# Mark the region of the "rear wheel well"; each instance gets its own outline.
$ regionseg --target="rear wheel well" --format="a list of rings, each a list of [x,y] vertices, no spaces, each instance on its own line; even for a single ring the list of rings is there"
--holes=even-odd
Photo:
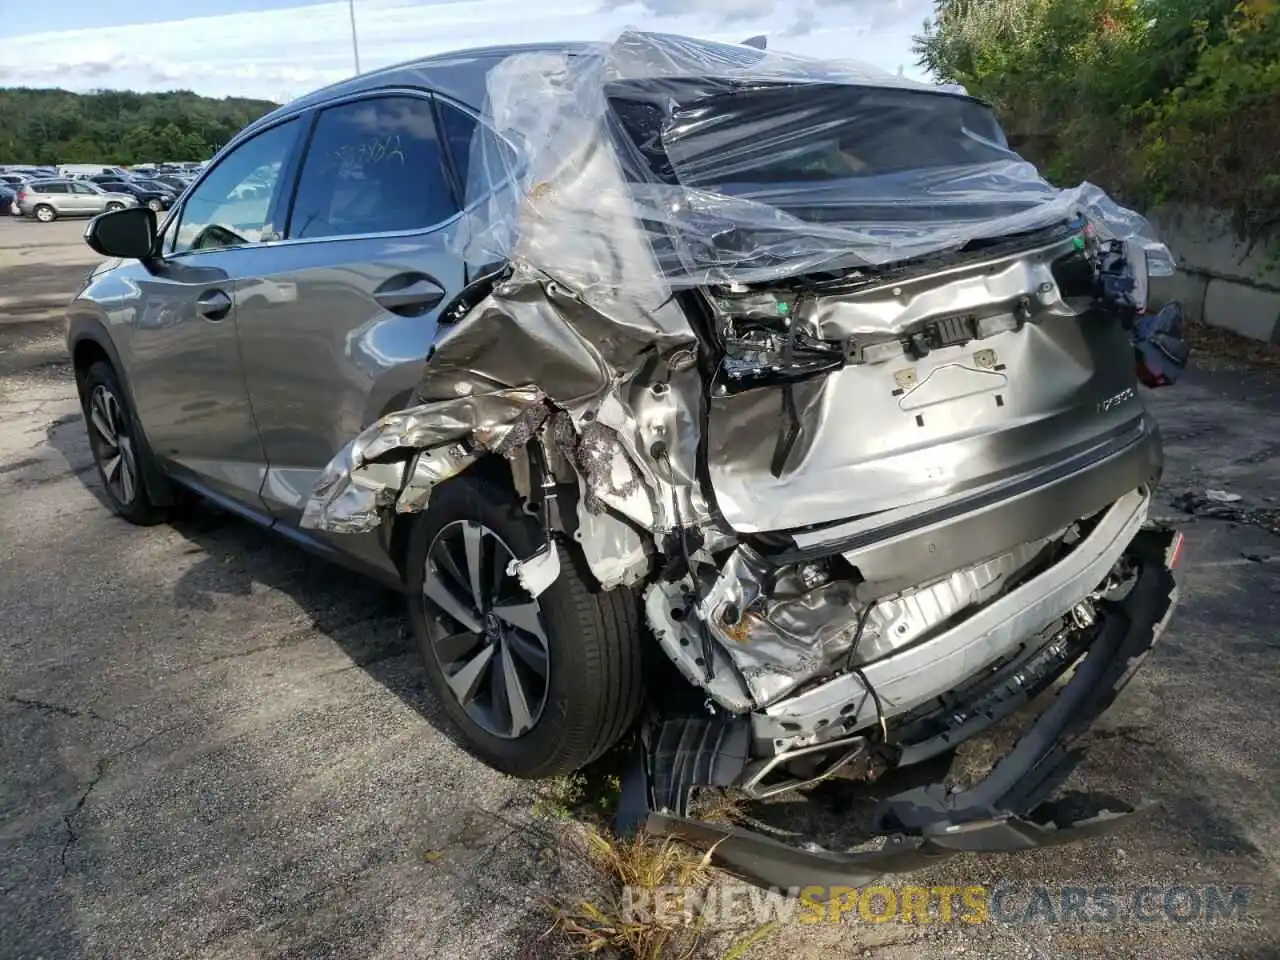
[[[390,556],[406,582],[408,582],[407,556],[412,529],[421,513],[395,513],[391,525],[389,548]],[[480,477],[509,492],[514,500],[517,496],[514,480],[510,465],[504,457],[494,454],[489,454],[482,457],[463,472],[468,475]]]

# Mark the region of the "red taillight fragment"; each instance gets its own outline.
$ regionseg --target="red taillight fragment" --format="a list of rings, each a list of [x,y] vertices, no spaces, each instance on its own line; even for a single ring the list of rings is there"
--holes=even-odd
[[[1171,569],[1176,569],[1181,561],[1185,540],[1183,534],[1176,532],[1168,550],[1166,558],[1167,566]]]

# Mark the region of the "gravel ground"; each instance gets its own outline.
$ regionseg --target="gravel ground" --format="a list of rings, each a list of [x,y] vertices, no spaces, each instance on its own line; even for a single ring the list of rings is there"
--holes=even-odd
[[[405,635],[397,597],[225,515],[201,509],[170,525],[138,530],[111,517],[103,506],[63,353],[59,307],[90,265],[76,224],[0,223],[0,730],[0,958],[174,957],[423,958],[542,956],[540,898],[581,882],[550,850],[573,828],[536,813],[536,788],[489,771],[458,750],[424,686]],[[1248,919],[1223,925],[1185,923],[789,926],[760,943],[749,956],[927,958],[1280,957],[1274,914],[1280,829],[1279,681],[1280,540],[1255,525],[1188,519],[1182,605],[1163,644],[1103,721],[1077,783],[1126,797],[1159,800],[1157,809],[1108,839],[1020,856],[954,859],[906,883],[1007,884],[1022,898],[1036,885],[1251,885]],[[1169,461],[1161,511],[1185,490],[1228,489],[1256,508],[1280,503],[1280,387],[1266,370],[1215,362],[1193,372],[1182,385],[1148,397],[1165,431]],[[815,813],[794,802],[767,810],[772,823],[801,825]],[[841,802],[839,793],[811,798],[810,807]]]

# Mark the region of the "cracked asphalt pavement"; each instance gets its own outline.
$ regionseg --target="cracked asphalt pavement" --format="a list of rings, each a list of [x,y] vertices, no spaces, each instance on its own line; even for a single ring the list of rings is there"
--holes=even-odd
[[[60,308],[91,264],[75,223],[0,222],[0,913],[0,958],[457,958],[543,956],[541,896],[576,882],[552,856],[563,827],[534,812],[535,787],[489,771],[458,749],[422,681],[395,596],[214,509],[197,509],[168,525],[141,530],[114,519],[103,505],[64,352]],[[1097,885],[1246,884],[1254,888],[1247,920],[1223,926],[1162,922],[1121,928],[1096,924],[786,928],[751,955],[918,957],[1273,957],[1280,954],[1274,916],[1280,830],[1279,671],[1280,544],[1262,525],[1183,517],[1171,504],[1182,491],[1227,488],[1259,511],[1280,506],[1280,385],[1259,370],[1199,362],[1183,384],[1148,397],[1165,432],[1169,462],[1159,511],[1183,521],[1189,542],[1182,572],[1182,603],[1165,640],[1097,730],[1078,783],[1160,805],[1113,837],[1019,856],[956,858],[907,882]],[[771,820],[798,828],[809,815],[798,802],[774,805]]]

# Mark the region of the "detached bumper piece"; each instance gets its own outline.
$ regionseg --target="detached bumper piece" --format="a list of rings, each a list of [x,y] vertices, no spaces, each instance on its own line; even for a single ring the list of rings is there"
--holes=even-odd
[[[803,850],[740,828],[685,819],[687,778],[676,791],[671,777],[653,777],[667,789],[650,795],[651,811],[644,822],[646,832],[713,848],[717,864],[749,881],[768,887],[864,885],[887,873],[908,872],[959,852],[1009,852],[1073,842],[1112,830],[1139,810],[1103,795],[1068,794],[1057,800],[1049,800],[1084,755],[1076,741],[1114,701],[1163,633],[1178,596],[1172,570],[1182,540],[1168,529],[1148,529],[1137,536],[1126,554],[1136,575],[1123,599],[1102,602],[1091,642],[1076,662],[1075,674],[1031,727],[982,780],[965,790],[950,794],[943,784],[912,788],[882,801],[874,816],[874,831],[889,838],[880,850],[856,853],[829,852],[812,845]],[[957,728],[902,747],[899,765],[914,763],[938,752],[939,736],[951,746],[1013,711],[1015,697],[1000,698],[998,690],[986,689],[978,695],[983,723],[959,719]],[[1042,672],[1032,686],[1042,690],[1048,685]],[[1000,671],[995,683],[1007,683],[1008,672]],[[1053,669],[1049,682],[1065,670]]]

